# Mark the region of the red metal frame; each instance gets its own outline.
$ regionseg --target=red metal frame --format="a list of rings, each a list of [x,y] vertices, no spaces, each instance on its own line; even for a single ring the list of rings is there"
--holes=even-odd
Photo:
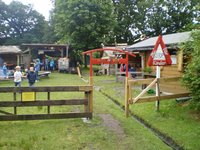
[[[133,54],[132,54],[129,52],[118,49],[106,48],[100,48],[98,49],[91,50],[84,52],[83,51],[83,55],[87,55],[87,53],[90,57],[90,76],[91,78],[93,74],[92,69],[92,65],[95,64],[127,64],[125,65],[128,66],[128,55],[130,55],[134,57],[137,57]],[[112,51],[121,53],[126,54],[126,57],[124,58],[119,58],[107,59],[93,58],[92,55],[94,52],[101,52],[103,51]],[[127,66],[126,68],[126,77],[128,77],[128,67]]]

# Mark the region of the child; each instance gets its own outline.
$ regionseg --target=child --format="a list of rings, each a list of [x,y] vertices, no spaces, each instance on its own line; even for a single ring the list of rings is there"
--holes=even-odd
[[[37,78],[37,76],[35,72],[34,71],[34,67],[30,67],[30,71],[27,73],[27,77],[28,81],[30,87],[33,87]]]
[[[21,69],[20,66],[16,66],[16,70],[14,74],[14,79],[15,87],[18,87],[16,86],[21,87],[22,75],[21,71],[19,70]]]

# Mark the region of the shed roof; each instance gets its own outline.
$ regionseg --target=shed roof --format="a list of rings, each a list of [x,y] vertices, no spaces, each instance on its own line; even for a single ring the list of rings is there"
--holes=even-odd
[[[168,49],[169,48],[178,48],[178,44],[179,44],[183,42],[189,41],[190,39],[191,32],[181,32],[183,33],[178,33],[163,35],[162,37],[164,42]],[[158,38],[158,36],[154,37],[153,37],[137,43],[132,45],[128,47],[126,47],[126,50],[131,51],[137,51],[148,50],[152,50],[152,49],[154,46]]]
[[[21,51],[17,46],[0,46],[0,54],[14,54],[12,53],[17,54],[21,53]]]
[[[57,48],[55,47],[60,48],[65,48],[69,45],[67,44],[49,44],[37,43],[33,43],[29,44],[23,43],[22,46],[29,47],[39,48],[44,47],[52,47]]]

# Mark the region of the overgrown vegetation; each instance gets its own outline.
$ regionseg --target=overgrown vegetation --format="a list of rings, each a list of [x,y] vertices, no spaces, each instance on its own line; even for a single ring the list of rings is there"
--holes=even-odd
[[[200,111],[200,30],[199,32],[198,30],[193,32],[191,38],[192,38],[191,41],[185,43],[183,46],[185,54],[186,54],[191,58],[189,61],[187,66],[183,77],[183,81],[190,91],[191,91],[192,95],[192,107]]]

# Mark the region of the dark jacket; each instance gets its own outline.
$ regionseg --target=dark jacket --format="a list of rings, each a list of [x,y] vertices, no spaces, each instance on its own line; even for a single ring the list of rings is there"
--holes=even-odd
[[[29,71],[27,75],[28,82],[31,83],[35,83],[35,81],[37,77],[36,73],[33,71]]]

